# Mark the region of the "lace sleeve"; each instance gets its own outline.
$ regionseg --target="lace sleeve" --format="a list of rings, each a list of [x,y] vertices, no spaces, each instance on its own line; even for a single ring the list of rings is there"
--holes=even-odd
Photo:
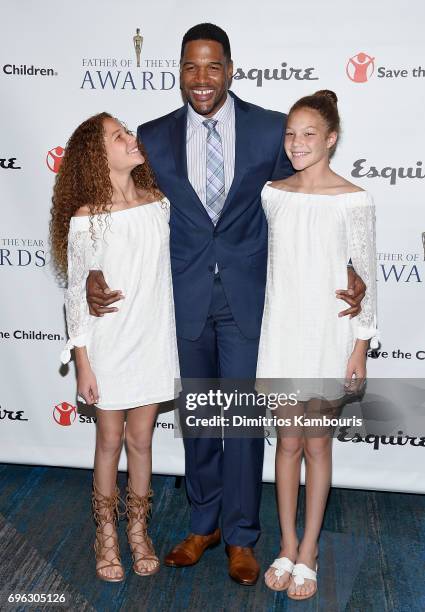
[[[71,224],[68,239],[68,284],[64,297],[69,340],[61,354],[62,363],[68,363],[71,357],[71,348],[85,346],[87,342],[87,337],[91,324],[91,319],[86,298],[86,280],[89,272],[98,262],[98,249],[96,249],[88,229],[74,229]]]
[[[370,348],[377,348],[379,343],[379,337],[377,325],[376,258],[375,219],[375,207],[370,196],[365,194],[366,198],[362,202],[348,207],[348,225],[349,229],[348,236],[348,256],[351,260],[356,273],[361,277],[366,285],[366,293],[361,304],[362,309],[359,315],[351,319],[356,338],[367,340],[371,339]]]

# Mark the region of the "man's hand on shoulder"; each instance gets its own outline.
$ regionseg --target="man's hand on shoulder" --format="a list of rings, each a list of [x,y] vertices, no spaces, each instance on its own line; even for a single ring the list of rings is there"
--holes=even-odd
[[[89,313],[94,316],[101,317],[106,313],[117,312],[118,308],[114,307],[110,307],[110,305],[125,297],[120,290],[111,290],[108,286],[106,282],[102,271],[98,270],[90,270],[86,283],[86,297],[89,307]]]

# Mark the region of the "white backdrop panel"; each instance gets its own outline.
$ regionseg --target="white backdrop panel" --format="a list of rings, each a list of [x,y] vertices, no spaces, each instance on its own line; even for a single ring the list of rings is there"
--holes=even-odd
[[[344,132],[333,162],[334,169],[373,193],[377,208],[379,319],[383,347],[369,362],[370,377],[424,377],[425,346],[423,282],[425,274],[422,234],[425,230],[423,187],[423,139],[425,96],[425,68],[423,30],[425,7],[419,0],[409,3],[359,0],[355,5],[334,1],[293,3],[271,0],[267,3],[218,1],[207,9],[193,0],[182,2],[167,0],[155,4],[132,0],[61,3],[45,0],[35,3],[25,0],[5,5],[0,30],[1,143],[0,148],[0,271],[1,293],[0,344],[0,461],[65,466],[92,467],[94,444],[94,422],[76,411],[74,367],[59,370],[59,355],[65,336],[62,289],[58,287],[49,264],[48,223],[54,174],[45,161],[49,151],[63,147],[75,127],[88,116],[105,110],[126,121],[131,128],[182,105],[177,79],[181,36],[193,24],[208,20],[223,26],[230,36],[236,75],[232,89],[244,99],[283,112],[299,97],[319,89],[332,88],[339,97]],[[423,446],[382,446],[376,451],[371,444],[336,443],[333,483],[340,486],[424,492]],[[160,414],[154,438],[154,472],[180,475],[184,470],[182,442],[174,437],[172,412]],[[361,52],[375,58],[367,82],[354,82],[346,73],[347,62]],[[274,440],[267,440],[264,479],[273,480]],[[138,26],[144,38],[141,67],[137,68],[132,39]],[[59,425],[55,405],[68,404],[69,425]],[[32,66],[52,71],[52,75],[20,74]],[[311,79],[287,78],[292,67]],[[279,79],[266,80],[265,69],[276,69]],[[127,464],[123,454],[120,469]]]

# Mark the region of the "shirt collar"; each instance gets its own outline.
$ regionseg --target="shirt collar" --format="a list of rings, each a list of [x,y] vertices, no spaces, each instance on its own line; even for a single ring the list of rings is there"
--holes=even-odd
[[[220,123],[225,124],[229,122],[232,113],[234,109],[234,102],[233,97],[227,94],[226,100],[223,105],[211,119],[215,119]],[[202,125],[205,118],[204,116],[197,113],[188,102],[188,122],[191,127],[195,129]]]

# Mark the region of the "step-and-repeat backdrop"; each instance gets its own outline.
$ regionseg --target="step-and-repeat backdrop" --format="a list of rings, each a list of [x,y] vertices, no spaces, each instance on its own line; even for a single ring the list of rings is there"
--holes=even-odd
[[[95,429],[93,414],[78,412],[74,367],[60,369],[59,355],[66,340],[62,292],[52,272],[48,242],[48,225],[52,188],[66,143],[74,128],[88,116],[105,110],[125,121],[131,128],[180,106],[179,57],[181,37],[191,25],[208,20],[222,26],[230,35],[235,71],[232,89],[245,100],[284,112],[301,96],[327,87],[337,93],[344,128],[333,168],[373,194],[377,210],[377,266],[381,346],[369,361],[369,376],[388,378],[423,378],[425,366],[424,283],[425,213],[425,162],[423,145],[425,121],[425,46],[423,34],[425,7],[419,0],[413,3],[358,0],[354,5],[335,1],[280,2],[218,1],[208,8],[196,1],[164,0],[156,4],[133,0],[60,3],[47,0],[35,3],[24,0],[3,6],[0,33],[1,136],[0,141],[0,280],[1,284],[0,353],[0,461],[46,465],[92,467]],[[343,486],[423,492],[424,439],[420,433],[396,429],[392,438],[342,432],[335,444],[333,484]],[[175,438],[172,412],[162,412],[158,420],[154,438],[154,472],[181,475],[184,470],[182,439]],[[264,480],[273,480],[275,439],[267,437]],[[124,453],[119,467],[125,468],[126,460]],[[394,408],[403,411],[403,401]]]

